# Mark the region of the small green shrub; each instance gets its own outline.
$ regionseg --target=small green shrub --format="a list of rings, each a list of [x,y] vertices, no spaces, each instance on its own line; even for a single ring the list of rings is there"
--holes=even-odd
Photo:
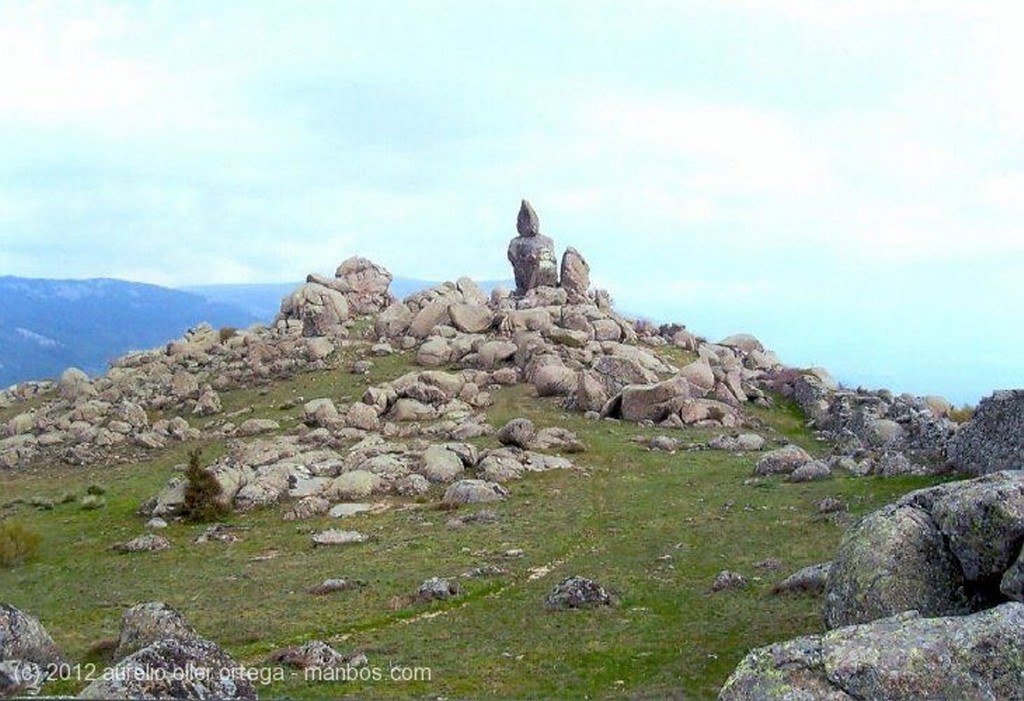
[[[93,495],[97,496],[102,495],[106,493],[106,488],[101,485],[97,484],[92,484],[88,486],[86,491],[88,495]]]
[[[214,475],[200,465],[201,454],[198,449],[189,454],[189,464],[185,474],[187,481],[184,496],[184,501],[178,513],[188,522],[199,523],[219,520],[228,514],[230,510],[222,501],[223,490]]]
[[[948,416],[951,420],[957,423],[964,423],[972,419],[975,409],[974,407],[964,403],[963,407],[951,409]]]
[[[0,526],[0,568],[12,567],[32,557],[38,548],[41,539],[39,535],[16,521],[1,521]]]

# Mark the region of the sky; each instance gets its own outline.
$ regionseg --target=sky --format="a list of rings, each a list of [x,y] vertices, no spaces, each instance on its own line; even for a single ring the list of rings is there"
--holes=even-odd
[[[1024,291],[1024,6],[1011,2],[924,0],[685,0],[289,2],[26,2],[2,0],[0,9],[0,274],[56,278],[115,277],[172,286],[300,280],[309,272],[329,273],[350,255],[368,256],[400,276],[433,280],[512,277],[505,255],[521,197],[531,200],[558,252],[571,244],[588,258],[595,284],[609,289],[621,310],[682,324],[713,340],[739,330],[756,334],[791,365],[823,365],[844,382],[974,402],[997,387],[1024,386],[1024,329],[1013,312]]]

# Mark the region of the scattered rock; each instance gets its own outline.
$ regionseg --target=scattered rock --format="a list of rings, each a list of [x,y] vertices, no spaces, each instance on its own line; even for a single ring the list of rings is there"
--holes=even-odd
[[[592,608],[603,606],[613,606],[615,602],[611,594],[604,587],[589,579],[578,576],[573,576],[563,580],[553,589],[545,599],[545,605],[548,610],[558,610]]]
[[[741,574],[732,571],[724,570],[716,575],[711,587],[712,591],[716,592],[733,589],[743,588],[748,585],[747,579]]]
[[[772,593],[776,594],[787,593],[809,593],[820,594],[824,592],[828,579],[828,574],[833,562],[829,561],[808,566],[801,569],[787,577],[773,587]]]
[[[753,473],[757,475],[789,474],[805,464],[810,463],[813,459],[805,450],[792,444],[770,451],[760,458]]]
[[[171,547],[170,541],[166,537],[151,534],[147,534],[135,538],[124,543],[116,544],[110,549],[124,553],[149,552],[156,552],[166,550]]]
[[[366,586],[363,582],[344,579],[325,579],[322,583],[311,588],[308,593],[317,596],[322,596],[338,592],[354,590]]]
[[[328,530],[317,533],[312,536],[313,546],[333,546],[367,542],[367,536],[357,531],[347,531],[335,529],[328,529]]]
[[[536,433],[535,425],[529,419],[523,418],[517,418],[509,421],[498,431],[495,437],[503,445],[513,446],[524,449],[528,449]]]
[[[507,490],[499,484],[484,480],[469,479],[456,482],[447,489],[441,503],[448,506],[456,506],[464,504],[493,502],[507,499],[509,494]]]
[[[273,664],[284,665],[301,669],[334,669],[347,666],[358,666],[358,664],[352,664],[354,658],[346,657],[322,640],[312,640],[300,646],[295,646],[276,651],[270,655],[269,659]]]
[[[109,671],[88,685],[78,696],[84,699],[129,699],[148,698],[171,699],[243,699],[255,701],[258,697],[254,686],[238,673],[241,665],[213,642],[197,637],[185,639],[165,638],[157,641],[122,660]],[[189,674],[183,674],[181,670],[190,670]]]
[[[462,595],[462,589],[457,580],[438,577],[433,577],[424,581],[417,590],[417,597],[420,601],[427,602],[437,600],[445,600]]]
[[[813,460],[797,468],[789,475],[788,481],[795,483],[828,479],[832,476],[831,470],[825,462],[818,460]]]

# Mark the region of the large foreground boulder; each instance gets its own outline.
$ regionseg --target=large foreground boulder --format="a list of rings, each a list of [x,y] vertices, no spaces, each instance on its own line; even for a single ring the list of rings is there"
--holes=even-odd
[[[957,431],[947,446],[947,457],[957,470],[974,475],[978,475],[1003,470],[1021,469],[1024,465],[1024,389],[998,391],[981,401],[971,420]]]
[[[80,698],[89,699],[258,699],[255,687],[243,674],[244,668],[216,644],[198,637],[185,639],[169,638],[160,640],[134,653],[121,661],[100,678],[88,685],[80,694]]]
[[[1024,532],[1024,471],[1002,471],[974,479],[947,483],[909,493],[896,503],[867,515],[845,534],[829,574],[823,614],[827,627],[837,627],[871,620],[911,609],[932,616],[978,611],[1021,597],[1020,564]]]
[[[822,635],[803,637],[757,649],[748,654],[724,685],[719,696],[721,701],[823,699],[842,700],[865,699],[910,700],[921,699],[1021,699],[1024,692],[1024,604],[1008,603],[986,611],[962,617],[921,618],[915,613],[906,613],[869,624],[844,627]]]
[[[33,617],[8,604],[0,603],[0,661],[20,660],[34,663],[41,666],[61,662],[63,657],[53,640],[39,621]]]
[[[867,516],[848,531],[838,549],[829,573],[824,608],[825,626],[832,628],[870,621],[914,608],[927,616],[965,613],[966,603],[962,576],[957,562],[945,544],[942,533],[926,512],[910,506],[888,506]]]

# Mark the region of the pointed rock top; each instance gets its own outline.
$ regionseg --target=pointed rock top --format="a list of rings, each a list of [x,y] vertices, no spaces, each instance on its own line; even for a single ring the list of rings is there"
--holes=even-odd
[[[517,219],[517,231],[520,236],[529,237],[533,237],[539,235],[539,220],[538,216],[528,201],[523,198]]]

